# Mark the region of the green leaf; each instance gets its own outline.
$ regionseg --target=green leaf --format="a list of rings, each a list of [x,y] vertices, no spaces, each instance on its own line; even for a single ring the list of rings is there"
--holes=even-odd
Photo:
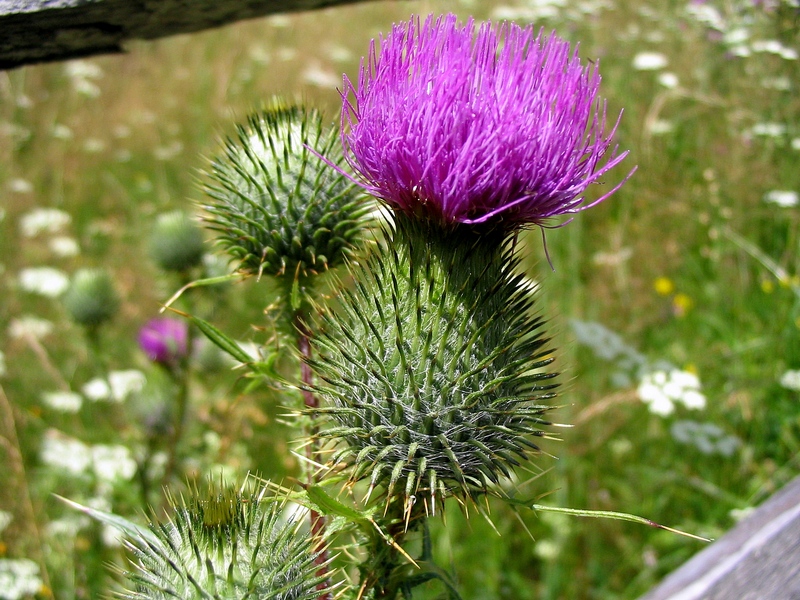
[[[181,314],[187,318],[212,342],[239,362],[249,364],[253,362],[253,358],[246,352],[232,339],[210,323],[198,317],[185,313]]]
[[[56,495],[57,498],[65,503],[72,508],[84,513],[94,519],[111,526],[133,539],[142,539],[153,545],[160,547],[162,543],[154,533],[149,529],[136,524],[118,515],[82,505],[66,498]]]
[[[371,512],[365,511],[362,512],[347,506],[327,494],[321,486],[317,485],[309,485],[306,490],[309,500],[315,504],[320,510],[320,512],[327,516],[340,516],[352,521],[358,521],[371,520]]]
[[[508,499],[511,503],[529,507],[534,511],[551,512],[589,518],[603,518],[633,522],[664,530],[686,537],[705,542],[711,542],[713,540],[665,526],[646,518],[631,514],[613,511],[603,511],[580,509],[575,509],[547,506]]]

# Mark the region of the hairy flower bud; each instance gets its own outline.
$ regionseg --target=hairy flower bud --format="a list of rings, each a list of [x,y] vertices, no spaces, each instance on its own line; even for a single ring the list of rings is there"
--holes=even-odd
[[[158,215],[150,241],[150,249],[152,257],[159,267],[167,271],[186,271],[200,264],[204,253],[204,242],[201,229],[195,221],[182,211],[178,210]]]
[[[86,327],[96,327],[110,319],[115,315],[119,307],[119,299],[110,275],[102,269],[87,269],[79,269],[73,276],[69,286],[63,297],[63,303],[68,313],[75,322]]]
[[[211,200],[205,207],[208,226],[217,232],[217,241],[238,263],[239,270],[250,273],[292,277],[312,275],[340,264],[357,243],[368,208],[361,198],[360,190],[327,162],[336,165],[343,164],[337,130],[324,130],[319,112],[298,107],[287,107],[276,102],[272,108],[249,117],[247,123],[238,127],[236,138],[228,140],[223,154],[212,161],[206,191]]]
[[[128,545],[135,555],[133,570],[123,573],[133,588],[118,594],[123,600],[197,600],[213,598],[240,599],[315,600],[320,596],[316,588],[321,580],[315,560],[319,553],[312,551],[312,539],[302,530],[300,521],[284,518],[285,503],[278,499],[265,497],[264,492],[244,494],[214,485],[204,495],[194,491],[187,500],[170,500],[173,513],[167,521],[149,525],[159,543],[142,537],[128,541]]]

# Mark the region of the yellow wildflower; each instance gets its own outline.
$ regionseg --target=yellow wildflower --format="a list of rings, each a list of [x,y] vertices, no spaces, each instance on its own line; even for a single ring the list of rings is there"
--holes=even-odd
[[[665,277],[658,277],[654,283],[654,288],[657,294],[663,296],[667,296],[671,294],[674,290],[674,284],[669,278]]]

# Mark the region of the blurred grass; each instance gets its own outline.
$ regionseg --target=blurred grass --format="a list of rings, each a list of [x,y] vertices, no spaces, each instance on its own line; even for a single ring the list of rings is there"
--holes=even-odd
[[[635,164],[639,172],[611,199],[545,235],[554,271],[545,259],[538,230],[525,236],[528,272],[541,283],[540,308],[549,321],[564,386],[555,420],[573,424],[537,463],[546,472],[519,492],[559,506],[633,512],[702,535],[717,537],[734,523],[731,511],[752,507],[800,471],[799,394],[778,384],[785,370],[800,368],[800,307],[798,303],[798,209],[763,202],[770,190],[800,190],[800,64],[764,50],[737,58],[721,34],[696,21],[679,2],[538,3],[441,1],[384,2],[253,21],[200,34],[132,45],[128,54],[72,63],[34,66],[0,74],[0,288],[0,338],[8,372],[0,381],[13,406],[25,472],[0,472],[0,507],[15,517],[2,536],[0,556],[44,558],[56,598],[96,598],[110,585],[103,561],[120,561],[118,550],[104,546],[99,529],[91,525],[67,536],[47,536],[48,524],[69,514],[50,495],[106,494],[117,511],[134,514],[140,507],[132,485],[89,491],[94,482],[54,472],[38,457],[45,430],[56,428],[87,443],[141,444],[141,433],[129,407],[96,403],[71,416],[42,406],[41,392],[64,386],[76,390],[98,374],[78,327],[70,324],[58,302],[19,290],[16,277],[24,267],[51,265],[70,273],[85,265],[110,268],[124,300],[123,311],[103,333],[104,361],[113,369],[141,368],[155,393],[160,378],[135,347],[136,332],[180,283],[158,272],[147,256],[148,231],[158,213],[198,200],[197,171],[235,123],[276,93],[315,104],[332,120],[338,119],[340,73],[353,77],[371,39],[410,13],[451,11],[480,18],[512,14],[530,17],[580,45],[581,57],[599,60],[610,121],[625,107],[617,140],[631,155],[603,186],[607,188]],[[445,524],[435,524],[438,562],[457,573],[465,599],[634,599],[702,547],[696,542],[627,523],[520,514],[533,537],[528,537],[509,509],[496,505],[491,514],[500,536],[480,517],[463,518],[454,507]],[[284,410],[264,394],[244,394],[235,374],[198,376],[193,428],[185,449],[198,470],[225,463],[241,475],[249,468],[276,479],[298,474],[296,461],[288,452],[291,429],[280,422]],[[662,360],[698,373],[709,405],[701,414],[683,410],[666,419],[650,413],[635,393],[636,381],[620,388],[613,376],[617,367],[576,342],[570,319],[602,323],[652,363]],[[248,282],[197,301],[203,314],[238,339],[265,340],[263,309],[271,302],[267,283]],[[717,6],[729,32],[744,28],[752,42],[778,39],[786,48],[800,49],[797,13],[783,4],[771,11],[742,2]],[[58,207],[73,217],[66,231],[80,243],[80,255],[60,258],[47,248],[48,235],[26,238],[19,231],[19,219],[35,207]],[[733,456],[707,455],[672,438],[669,427],[678,417],[713,423],[742,442]],[[13,319],[32,314],[53,321],[57,329],[38,346],[7,334]],[[659,72],[633,69],[633,57],[644,51],[663,53],[679,84],[671,89],[658,82]],[[753,126],[767,123],[787,128],[776,136],[756,134]],[[675,290],[663,296],[653,286],[659,278],[669,279]],[[28,493],[37,519],[33,524],[26,503]],[[11,440],[7,414],[2,438]],[[436,597],[435,586],[419,597]]]

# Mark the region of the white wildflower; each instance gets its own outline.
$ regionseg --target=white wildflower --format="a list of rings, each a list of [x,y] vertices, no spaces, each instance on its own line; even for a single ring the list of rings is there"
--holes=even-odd
[[[669,72],[660,73],[657,79],[660,84],[666,88],[670,89],[674,89],[679,85],[679,81],[678,77],[675,73]]]
[[[132,457],[130,451],[127,447],[120,445],[95,445],[91,449],[93,468],[97,478],[107,481],[123,480],[128,481],[135,475],[137,468],[137,463]]]
[[[633,60],[633,68],[637,70],[644,71],[659,70],[667,66],[668,60],[664,54],[656,52],[641,52],[636,54]]]
[[[763,198],[765,202],[786,208],[797,206],[800,202],[800,196],[797,191],[787,190],[773,190],[766,193]]]
[[[723,39],[725,43],[731,46],[735,46],[743,44],[747,42],[751,35],[750,31],[742,26],[738,28],[734,28],[729,30],[724,34]]]
[[[18,283],[21,289],[27,292],[33,293],[48,297],[54,298],[59,296],[64,293],[69,285],[69,279],[67,275],[58,269],[51,267],[32,267],[21,270],[18,276]]]
[[[781,376],[780,381],[780,385],[785,388],[794,391],[800,391],[800,370],[788,370]]]
[[[653,135],[662,135],[670,133],[674,130],[674,124],[670,121],[662,119],[657,119],[648,124],[648,128],[649,132]]]
[[[637,393],[640,399],[647,404],[650,411],[661,416],[667,416],[673,412],[677,403],[683,404],[687,408],[693,410],[700,410],[706,407],[706,398],[700,391],[700,382],[696,375],[690,372],[673,369],[668,372],[661,370],[649,373],[642,377]]]
[[[43,463],[58,470],[67,472],[74,475],[79,475],[85,472],[90,466],[92,462],[92,457],[90,448],[78,440],[69,437],[55,430],[51,429],[45,432],[40,451],[40,457]]]
[[[24,179],[20,178],[14,178],[9,181],[7,185],[12,192],[19,193],[31,193],[34,189],[32,184],[28,181]]]
[[[51,133],[54,138],[62,140],[67,140],[72,139],[74,135],[72,131],[68,126],[61,124],[57,124],[53,126]]]
[[[689,2],[685,8],[690,17],[707,26],[720,31],[726,30],[726,23],[718,9],[707,3]]]
[[[107,380],[100,378],[96,378],[91,380],[84,385],[82,389],[83,394],[91,401],[97,401],[108,400],[116,402],[123,402],[132,393],[141,391],[146,381],[145,375],[141,371],[135,370],[121,370],[110,372]]]
[[[95,378],[86,383],[82,388],[82,393],[88,400],[95,401],[108,400],[111,396],[111,388],[106,380],[99,378]]]
[[[24,237],[31,238],[41,233],[57,233],[65,227],[71,222],[71,216],[67,213],[61,210],[54,208],[37,208],[30,211],[21,217],[19,224],[21,232]]]
[[[103,77],[103,71],[101,67],[95,63],[87,60],[78,59],[69,61],[64,64],[64,69],[68,77],[72,78],[91,79],[98,79]]]
[[[13,516],[12,513],[6,511],[0,510],[0,535],[4,531],[13,520]]]
[[[0,559],[0,593],[4,600],[20,600],[34,595],[41,591],[43,582],[39,574],[39,565],[30,559]]]
[[[48,246],[55,255],[61,258],[67,258],[77,256],[80,252],[80,248],[78,242],[73,238],[66,236],[55,236],[48,241]]]
[[[771,122],[756,123],[751,129],[751,135],[777,138],[782,136],[786,133],[787,129],[784,124]]]
[[[89,98],[98,98],[101,94],[101,89],[93,82],[87,79],[74,79],[72,83],[75,91],[80,94]]]
[[[31,315],[26,315],[21,317],[13,319],[10,323],[8,329],[8,336],[15,339],[30,337],[37,339],[41,339],[52,333],[55,327],[53,323],[47,320]]]
[[[84,400],[81,395],[75,392],[67,391],[54,391],[52,392],[46,392],[42,394],[42,399],[45,405],[54,410],[66,413],[77,413],[80,409]]]
[[[140,370],[127,370],[113,371],[109,373],[109,381],[111,388],[111,395],[112,399],[118,402],[122,402],[131,394],[142,390],[146,382],[146,377]]]

